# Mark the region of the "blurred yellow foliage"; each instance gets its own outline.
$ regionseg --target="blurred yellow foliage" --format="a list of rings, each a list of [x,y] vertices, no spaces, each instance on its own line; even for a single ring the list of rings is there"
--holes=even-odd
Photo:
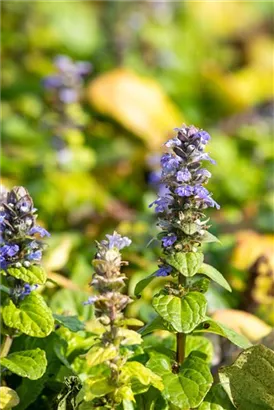
[[[19,403],[19,398],[17,394],[14,390],[10,388],[5,386],[1,386],[0,389],[0,409],[3,410],[9,410],[18,405]]]
[[[92,105],[100,112],[112,117],[130,131],[144,140],[148,147],[152,149],[158,147],[166,140],[169,131],[182,123],[182,117],[177,108],[167,96],[159,84],[151,78],[143,78],[126,69],[120,68],[101,75],[89,84],[88,91],[88,98]]]
[[[266,324],[261,320],[255,316],[251,314],[244,311],[229,309],[224,309],[222,310],[217,310],[213,315],[213,319],[231,328],[237,332],[247,337],[251,342],[255,342],[261,339],[267,335],[271,332],[271,327]]]
[[[190,14],[196,21],[197,26],[206,30],[208,35],[228,36],[234,33],[241,32],[248,30],[258,21],[258,11],[252,2],[226,1],[205,1],[201,2],[189,1],[185,3]]]
[[[269,261],[269,264],[274,271],[274,235],[263,235],[251,230],[246,230],[244,231],[239,231],[236,236],[236,246],[234,250],[232,255],[231,264],[236,268],[240,270],[245,270],[252,266],[255,262],[260,256],[266,256]]]

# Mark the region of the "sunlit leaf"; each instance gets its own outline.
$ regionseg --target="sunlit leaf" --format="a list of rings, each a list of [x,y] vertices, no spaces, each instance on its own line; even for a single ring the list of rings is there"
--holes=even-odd
[[[12,353],[5,357],[0,359],[1,366],[8,369],[12,372],[22,377],[26,377],[32,380],[40,379],[44,373],[46,369],[47,364],[46,355],[44,351],[38,348],[34,350],[28,350],[17,352]]]
[[[10,388],[5,386],[1,386],[0,389],[0,409],[3,410],[9,410],[18,405],[19,403],[19,398],[17,394],[14,390]]]
[[[32,285],[36,284],[41,285],[45,283],[47,278],[46,272],[45,272],[44,268],[40,265],[32,265],[28,267],[29,268],[23,266],[19,268],[15,267],[11,267],[7,269],[7,273],[17,279],[21,279],[23,281]],[[3,271],[0,272],[3,273]]]
[[[145,141],[147,145],[151,148],[159,147],[167,138],[167,132],[174,128],[174,124],[178,124],[182,123],[182,118],[178,110],[165,94],[160,85],[152,78],[144,78],[140,77],[133,72],[120,68],[101,75],[96,79],[91,82],[88,91],[88,97],[93,106],[99,111],[112,117],[119,122],[125,127]]]
[[[204,257],[202,253],[200,252],[179,252],[172,254],[165,258],[166,262],[177,270],[182,274],[187,277],[191,277],[195,275],[199,270],[203,262]]]
[[[157,313],[166,321],[172,325],[174,329],[178,332],[190,333],[195,327],[205,319],[206,310],[207,302],[203,294],[196,292],[190,292],[185,296],[181,298],[171,295],[165,295],[161,294],[157,295],[153,298],[153,306]]]
[[[273,389],[274,381],[274,355],[273,351],[262,345],[256,345],[242,352],[236,360],[235,363],[230,366],[221,368],[219,371],[220,380],[225,390],[237,409],[242,410],[265,410],[274,408],[274,393]]]

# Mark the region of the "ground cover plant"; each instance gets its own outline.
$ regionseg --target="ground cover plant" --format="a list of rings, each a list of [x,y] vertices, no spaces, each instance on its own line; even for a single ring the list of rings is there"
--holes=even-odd
[[[47,278],[41,262],[44,245],[41,238],[50,234],[36,223],[36,210],[29,194],[24,187],[14,187],[11,191],[3,193],[1,209],[1,272],[3,277],[1,291],[6,295],[2,298],[3,342],[1,348],[2,383],[1,390],[1,409],[51,408],[56,409],[160,409],[186,410],[193,409],[273,409],[274,356],[273,351],[262,344],[252,345],[247,338],[207,316],[207,301],[205,297],[211,279],[230,292],[230,285],[219,271],[204,262],[202,244],[219,240],[209,232],[210,222],[206,215],[207,207],[220,207],[205,186],[212,174],[204,167],[205,161],[215,162],[205,150],[211,136],[205,131],[192,126],[182,126],[175,137],[167,141],[165,145],[168,151],[161,156],[162,171],[160,179],[166,190],[151,204],[159,216],[158,223],[162,231],[158,235],[162,248],[157,270],[136,284],[135,297],[139,295],[157,276],[169,278],[164,287],[152,298],[152,305],[156,313],[152,321],[145,326],[138,320],[124,316],[124,310],[133,299],[124,292],[126,276],[121,272],[121,266],[128,264],[122,260],[121,250],[131,245],[131,240],[115,232],[97,243],[97,251],[93,263],[94,272],[90,284],[94,293],[83,304],[90,312],[85,324],[77,316],[53,314],[36,288],[45,284]],[[213,347],[207,333],[218,334],[243,349],[235,363],[219,368],[214,380],[211,370]],[[149,336],[159,329],[165,332],[165,338]],[[129,327],[137,327],[138,332]]]

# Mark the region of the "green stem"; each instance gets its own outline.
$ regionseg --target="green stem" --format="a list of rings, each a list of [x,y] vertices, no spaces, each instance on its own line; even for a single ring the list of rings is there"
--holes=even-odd
[[[176,338],[177,336],[177,346],[176,359],[178,364],[181,365],[182,365],[185,359],[185,350],[186,338],[186,334],[184,333],[177,333]],[[186,277],[179,273],[178,276],[178,281],[180,285],[185,286],[186,284]]]
[[[10,288],[8,288],[8,287],[1,284],[0,285],[0,290],[8,294],[9,296],[10,294]]]
[[[7,356],[11,347],[13,340],[13,339],[10,335],[6,335],[4,341],[2,344],[0,350],[0,357],[2,358]]]

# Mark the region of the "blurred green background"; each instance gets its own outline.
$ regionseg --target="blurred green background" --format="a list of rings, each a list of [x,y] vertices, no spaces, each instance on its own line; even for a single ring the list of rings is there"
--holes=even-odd
[[[133,244],[125,256],[130,262],[127,272],[129,279],[129,291],[133,293],[135,283],[155,270],[160,246],[156,241],[146,246],[157,232],[155,215],[148,205],[155,199],[157,188],[153,182],[159,169],[159,155],[162,151],[162,145],[175,128],[186,122],[208,130],[213,136],[208,150],[217,161],[209,187],[221,207],[221,211],[211,211],[212,232],[220,237],[222,243],[205,248],[207,260],[223,272],[233,287],[234,293],[230,295],[213,285],[208,296],[211,311],[234,308],[253,313],[270,325],[274,325],[274,265],[273,256],[274,200],[273,187],[274,153],[273,136],[273,2],[183,2],[120,2],[116,1],[24,2],[5,1],[1,3],[2,13],[2,184],[8,188],[20,184],[28,188],[39,211],[39,221],[52,233],[45,259],[51,281],[45,290],[55,311],[76,311],[80,301],[85,300],[92,271],[91,262],[95,250],[94,240],[115,229],[132,238]],[[62,53],[76,60],[84,60],[92,63],[93,69],[86,79],[81,102],[68,105],[68,114],[78,126],[65,131],[62,150],[54,144],[56,131],[62,129],[62,119],[52,98],[42,84],[44,77],[55,73],[54,58]],[[143,292],[143,298],[131,304],[130,313],[147,322],[154,312],[149,305],[151,297],[163,279],[159,279]]]

